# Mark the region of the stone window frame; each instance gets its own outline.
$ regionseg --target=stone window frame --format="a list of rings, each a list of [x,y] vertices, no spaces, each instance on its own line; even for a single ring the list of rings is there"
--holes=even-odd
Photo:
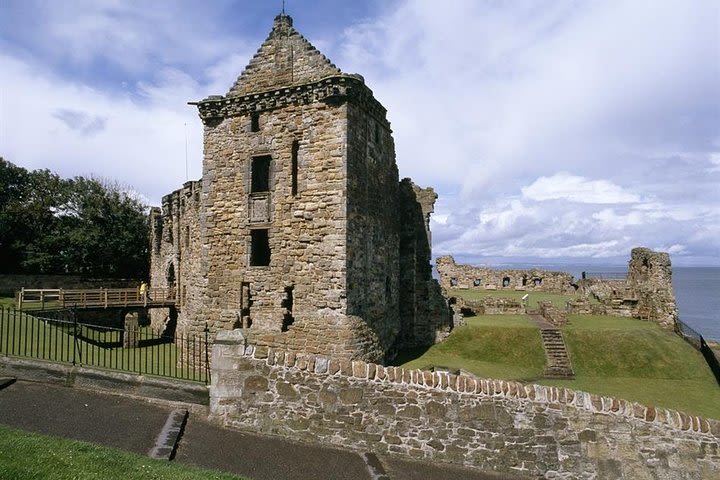
[[[255,226],[249,229],[249,234],[247,237],[247,264],[249,268],[258,269],[269,269],[272,261],[271,232],[269,225],[262,225],[260,226]],[[253,240],[254,236],[253,232],[258,231],[263,231],[263,230],[267,232],[267,244],[268,254],[267,263],[263,262],[263,264],[253,264]]]
[[[261,115],[259,111],[255,111],[257,112],[251,112],[250,115],[250,131],[251,133],[255,133],[260,132],[261,128],[261,122],[260,115]]]
[[[274,175],[274,157],[268,152],[260,152],[250,156],[248,164],[247,190],[248,194],[257,193],[271,192],[272,190]],[[255,164],[256,160],[262,159],[264,158],[268,158],[267,173],[267,190],[253,190],[253,176],[254,172],[253,168]]]

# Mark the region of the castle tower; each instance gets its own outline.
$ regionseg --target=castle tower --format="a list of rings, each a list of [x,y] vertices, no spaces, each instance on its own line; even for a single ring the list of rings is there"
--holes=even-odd
[[[414,253],[401,253],[401,236],[430,239],[426,228],[427,214],[416,217],[404,212],[431,211],[435,192],[424,195],[432,200],[419,210],[406,206],[420,189],[405,188],[401,194],[392,136],[386,112],[359,75],[344,74],[295,30],[289,15],[276,16],[271,33],[226,95],[209,97],[196,104],[204,126],[204,155],[197,225],[189,234],[188,251],[197,252],[193,259],[180,258],[176,271],[180,270],[178,329],[200,332],[206,322],[212,332],[222,329],[242,328],[252,344],[380,362],[402,341],[411,345],[415,338],[435,341],[435,333],[417,332],[412,319],[428,300],[429,244],[419,254],[428,265],[417,267]],[[413,298],[412,314],[401,319],[401,279],[419,277],[420,301]],[[433,298],[435,320],[425,318],[422,323],[432,330],[445,321],[446,310],[437,313],[438,297]]]

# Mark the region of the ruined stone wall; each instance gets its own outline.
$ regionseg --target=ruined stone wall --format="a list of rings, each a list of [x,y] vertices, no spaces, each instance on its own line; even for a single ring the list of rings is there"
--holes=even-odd
[[[537,269],[519,270],[515,269],[503,270],[498,270],[487,268],[456,264],[452,256],[445,256],[436,258],[436,266],[440,279],[440,283],[443,288],[480,289],[503,290],[501,289],[536,291],[564,294],[570,294],[575,293],[575,289],[572,275],[564,272],[554,272]]]
[[[400,209],[398,190],[398,172],[395,160],[394,144],[388,123],[382,111],[375,110],[363,102],[348,102],[347,138],[347,313],[364,319],[377,336],[380,350],[386,352],[391,348],[400,331],[399,304],[400,271],[399,266],[399,228],[398,213]]]
[[[674,328],[678,315],[677,307],[672,286],[672,274],[670,258],[667,253],[653,251],[642,246],[632,250],[626,280],[610,280],[595,278],[584,278],[578,282],[579,292],[586,297],[592,297],[600,302],[600,307],[593,306],[593,311],[604,314],[622,316],[654,321],[669,329]],[[583,313],[587,310],[585,302],[572,302],[568,306],[570,313]]]
[[[177,301],[177,312],[173,309],[152,309],[150,313],[151,324],[155,333],[161,333],[169,326],[173,331],[178,313],[182,316],[187,315],[188,294],[198,282],[201,275],[200,264],[201,241],[200,236],[200,214],[202,201],[200,181],[185,182],[183,187],[163,197],[162,202],[162,209],[152,209],[150,216],[150,286],[156,288],[168,288],[174,290]]]
[[[456,299],[457,304],[462,311],[464,315],[493,315],[516,314],[526,314],[526,307],[520,301],[513,299],[492,297],[482,298],[483,299],[471,300],[460,298]]]
[[[560,388],[493,380],[479,380],[461,375],[405,369],[311,355],[301,355],[245,345],[237,330],[220,335],[213,351],[210,419],[229,427],[352,448],[413,457],[419,459],[457,463],[491,472],[517,473],[548,478],[612,479],[619,478],[691,479],[714,479],[720,469],[720,423],[678,412]]]
[[[667,328],[674,328],[678,315],[677,307],[672,286],[672,274],[670,257],[668,253],[662,252],[656,252],[646,248],[639,247],[632,250],[629,264],[627,282],[629,287],[635,291],[638,297],[637,316],[647,318],[658,323]]]
[[[431,253],[432,242],[429,223],[437,196],[432,188],[421,188],[406,177],[400,183],[399,189],[400,201],[400,281],[399,304],[401,323],[401,334],[399,340],[404,347],[430,345],[444,339],[452,328],[452,319],[453,315],[447,300],[443,295],[439,284],[432,276]]]

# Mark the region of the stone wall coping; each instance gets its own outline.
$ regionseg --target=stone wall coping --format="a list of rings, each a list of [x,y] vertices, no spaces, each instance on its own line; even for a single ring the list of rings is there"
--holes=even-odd
[[[451,391],[462,394],[513,400],[523,400],[542,405],[547,409],[559,410],[564,406],[594,413],[618,416],[670,427],[677,430],[699,433],[720,439],[720,421],[701,417],[670,409],[644,405],[627,400],[559,387],[523,383],[515,381],[479,378],[463,374],[457,375],[442,371],[437,372],[367,363],[363,361],[333,358],[319,355],[290,352],[269,347],[246,344],[244,338],[232,345],[235,354],[257,362],[263,362],[270,366],[303,371],[316,375],[335,376],[388,384],[404,384],[411,388],[421,388],[440,391]],[[233,343],[227,338],[219,348],[227,347]],[[223,357],[234,356],[223,353]],[[215,373],[213,379],[219,378]]]
[[[280,107],[291,104],[300,103],[311,103],[315,101],[328,101],[335,98],[354,99],[365,105],[371,115],[389,129],[389,123],[386,118],[386,109],[375,99],[371,90],[362,80],[353,75],[345,74],[337,74],[309,83],[292,85],[270,90],[239,95],[219,96],[211,96],[198,102],[189,103],[198,107],[199,114],[204,123],[217,119],[247,114]]]

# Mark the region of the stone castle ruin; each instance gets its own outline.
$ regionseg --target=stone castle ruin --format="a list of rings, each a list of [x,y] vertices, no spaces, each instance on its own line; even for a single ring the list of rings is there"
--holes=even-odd
[[[400,347],[431,344],[443,338],[453,325],[449,307],[431,273],[429,216],[437,197],[431,188],[420,188],[408,179],[399,180],[391,129],[384,110],[360,75],[343,73],[294,29],[290,16],[277,15],[271,33],[225,96],[211,96],[195,104],[204,125],[203,179],[189,182],[163,198],[162,208],[151,211],[151,287],[173,287],[178,298],[175,310],[153,313],[152,324],[156,330],[175,327],[184,333],[200,333],[207,326],[212,333],[240,328],[252,344],[333,357],[382,362]]]
[[[455,288],[466,289],[499,290],[521,290],[556,293],[562,294],[567,293],[575,293],[576,288],[573,284],[573,277],[570,273],[548,271],[534,268],[527,270],[511,269],[505,270],[457,264],[452,256],[443,256],[436,259],[436,266],[442,288],[447,289]]]
[[[632,249],[626,279],[583,278],[577,284],[585,298],[569,303],[569,311],[573,313],[589,313],[622,316],[654,321],[666,328],[675,328],[678,312],[672,285],[672,271],[669,253],[653,251],[647,248],[640,247]],[[593,303],[589,300],[594,299],[597,303]]]
[[[678,315],[672,284],[672,274],[670,258],[666,252],[658,252],[642,247],[632,249],[627,273],[624,278],[613,279],[586,277],[576,280],[568,273],[547,271],[538,269],[520,270],[500,270],[456,264],[452,256],[437,257],[436,264],[442,289],[464,289],[497,290],[499,294],[504,290],[566,294],[577,294],[577,298],[567,303],[567,312],[581,314],[606,314],[654,321],[667,328],[674,328]],[[496,314],[503,313],[524,313],[526,307],[516,300],[490,297],[474,302],[463,302],[476,313]],[[557,316],[559,312],[552,312]]]

